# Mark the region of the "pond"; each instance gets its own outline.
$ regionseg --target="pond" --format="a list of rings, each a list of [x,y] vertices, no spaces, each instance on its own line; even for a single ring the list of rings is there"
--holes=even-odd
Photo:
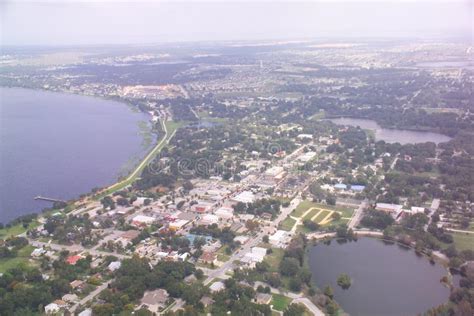
[[[403,144],[416,143],[433,142],[437,144],[451,140],[451,138],[442,134],[424,131],[418,131],[383,128],[375,121],[367,119],[349,118],[344,117],[342,118],[328,119],[332,122],[338,125],[347,125],[356,127],[359,126],[360,128],[374,131],[375,135],[375,140],[378,141],[382,140],[388,143],[397,143]]]
[[[149,118],[145,114],[133,111],[125,104],[113,101],[69,94],[17,88],[0,88],[0,222],[6,223],[21,215],[37,212],[43,208],[51,206],[51,203],[33,200],[38,195],[58,199],[71,199],[88,192],[94,187],[112,184],[120,174],[126,174],[146,152],[151,144],[145,145],[141,124]]]
[[[417,256],[414,251],[397,245],[388,245],[379,240],[370,238],[361,238],[356,242],[351,242],[340,244],[333,240],[328,246],[322,243],[309,249],[309,261],[314,283],[322,289],[329,284],[334,290],[334,298],[349,315],[376,316],[415,315],[446,302],[449,296],[449,289],[440,283],[440,279],[448,273],[446,269],[440,265],[431,263],[424,257]],[[352,286],[346,290],[341,289],[337,284],[337,277],[342,273],[348,274],[352,280]]]

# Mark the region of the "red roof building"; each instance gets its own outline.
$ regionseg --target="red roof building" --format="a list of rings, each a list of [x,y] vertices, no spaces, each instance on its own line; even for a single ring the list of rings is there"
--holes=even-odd
[[[69,256],[66,260],[67,263],[71,265],[75,265],[76,264],[78,260],[82,259],[82,257],[78,255],[72,255],[74,256]]]

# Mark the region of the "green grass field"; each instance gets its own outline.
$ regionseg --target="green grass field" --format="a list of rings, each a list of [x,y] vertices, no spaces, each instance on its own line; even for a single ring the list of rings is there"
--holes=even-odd
[[[474,234],[454,233],[452,233],[454,240],[455,247],[459,250],[473,250],[474,252]]]
[[[273,309],[279,311],[284,311],[289,304],[292,300],[292,299],[287,297],[283,295],[277,294],[272,294],[272,298],[271,305],[273,305]]]
[[[315,216],[319,211],[319,209],[314,209],[312,210],[306,214],[303,218],[303,220],[311,220],[313,216]]]
[[[324,210],[318,214],[318,215],[314,220],[315,223],[318,223],[324,219],[329,213],[329,211],[325,210]],[[319,213],[319,210],[318,211]]]
[[[301,217],[306,211],[312,207],[318,207],[319,204],[312,202],[308,200],[305,200],[301,202],[292,213],[291,215],[295,217]]]
[[[272,253],[267,255],[264,260],[269,266],[269,271],[274,272],[280,271],[279,270],[279,266],[280,262],[282,259],[284,254],[284,250],[279,248],[272,248]]]
[[[279,226],[279,228],[283,230],[290,231],[296,222],[297,221],[288,216],[288,217],[281,222]]]
[[[24,228],[22,224],[21,223],[7,228],[0,229],[0,240],[8,238],[12,236],[16,236],[23,233],[28,229],[34,228],[38,226],[40,224],[36,221],[34,221],[29,224],[28,228]]]
[[[30,255],[34,248],[33,246],[29,245],[27,245],[18,251],[17,257],[13,258],[6,258],[0,259],[0,273],[3,273],[12,268],[20,266],[27,265]]]

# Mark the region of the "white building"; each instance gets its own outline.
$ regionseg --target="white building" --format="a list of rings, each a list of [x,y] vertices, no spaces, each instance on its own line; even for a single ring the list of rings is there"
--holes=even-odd
[[[60,306],[55,303],[51,303],[45,306],[45,313],[49,315],[57,313],[60,311]]]
[[[289,242],[290,236],[287,231],[281,230],[277,230],[273,235],[269,237],[269,240],[270,242],[273,246],[283,248],[287,246],[285,245]]]
[[[230,208],[226,207],[222,207],[220,208],[213,213],[218,216],[220,218],[224,220],[227,220],[232,218],[233,216],[233,210]]]
[[[214,224],[219,222],[219,217],[217,215],[211,214],[206,214],[202,217],[201,222],[201,224],[205,225],[209,225]]]
[[[255,200],[256,199],[254,193],[250,191],[243,191],[237,195],[231,200],[233,200],[237,202],[248,203],[253,203]]]
[[[113,261],[115,262],[111,262],[108,266],[109,271],[113,272],[117,270],[121,267],[121,262],[119,261]]]
[[[215,282],[209,287],[209,288],[212,293],[220,291],[225,289],[225,286],[223,282],[219,281]]]
[[[402,205],[395,204],[381,203],[377,203],[375,209],[380,211],[397,214],[402,210]]]

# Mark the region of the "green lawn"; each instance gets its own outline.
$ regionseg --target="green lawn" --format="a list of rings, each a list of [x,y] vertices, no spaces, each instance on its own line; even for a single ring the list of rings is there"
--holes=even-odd
[[[303,217],[303,220],[311,220],[313,216],[315,216],[319,211],[319,209],[314,209],[312,210],[306,214],[307,215]]]
[[[279,228],[283,230],[290,231],[296,222],[297,221],[288,216],[288,217],[281,222],[279,226]]]
[[[30,255],[34,248],[33,246],[29,245],[27,245],[18,251],[17,257],[14,258],[0,259],[0,273],[3,273],[10,269],[15,267],[27,265]]]
[[[274,272],[278,272],[279,270],[279,266],[280,262],[282,259],[284,254],[284,250],[280,248],[272,248],[273,252],[265,257],[264,261],[268,263],[269,265],[269,271]]]
[[[314,220],[315,223],[318,223],[324,219],[329,213],[329,211],[323,210]]]
[[[309,208],[313,207],[317,207],[319,205],[316,203],[312,202],[308,200],[304,200],[298,205],[291,215],[295,216],[296,217],[301,217]]]
[[[293,300],[283,295],[277,294],[273,294],[272,297],[271,305],[273,305],[273,309],[279,311],[284,311],[289,304],[289,303]]]
[[[0,229],[0,239],[5,239],[12,236],[16,236],[23,233],[28,229],[37,227],[40,224],[36,221],[33,221],[29,224],[28,228],[24,228],[22,224],[20,223],[16,225],[6,228]]]
[[[454,240],[455,247],[459,250],[473,250],[474,252],[474,234],[454,233],[452,233]]]

